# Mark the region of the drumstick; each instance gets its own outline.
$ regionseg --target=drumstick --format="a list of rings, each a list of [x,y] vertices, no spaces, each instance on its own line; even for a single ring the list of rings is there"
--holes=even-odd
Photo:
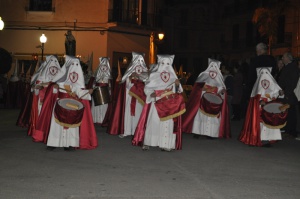
[[[90,93],[89,92],[89,91],[83,95],[78,99],[80,99]],[[58,88],[65,91],[69,92],[71,91],[63,88]],[[98,88],[100,87],[96,87],[94,88],[92,89],[94,90]]]
[[[87,92],[78,99],[80,99],[90,93],[88,92],[90,91]]]
[[[165,87],[166,90],[168,87],[176,82],[176,79],[175,81]],[[182,78],[177,79],[180,80]]]

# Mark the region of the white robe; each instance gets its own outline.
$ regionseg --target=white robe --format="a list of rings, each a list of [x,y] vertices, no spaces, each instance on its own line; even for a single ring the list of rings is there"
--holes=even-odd
[[[269,128],[262,123],[260,123],[260,127],[261,133],[260,132],[261,141],[266,141],[277,140],[281,140],[282,138],[281,134],[280,129],[273,129]]]
[[[141,114],[143,107],[143,105],[137,100],[136,99],[135,114],[133,117],[131,114],[131,102],[132,96],[128,94],[130,89],[133,85],[128,77],[126,80],[126,98],[125,105],[124,124],[124,132],[123,136],[135,135],[134,134],[135,130]]]
[[[95,106],[94,99],[92,98],[91,110],[93,119],[94,124],[95,123],[100,123],[100,124],[102,123],[104,118],[105,118],[106,112],[107,112],[108,104],[106,104]],[[107,78],[101,83],[108,83],[109,80]],[[110,84],[109,86],[109,92],[111,95]]]
[[[55,106],[54,106],[51,120],[50,129],[47,142],[47,146],[58,147],[79,147],[79,127],[65,129],[64,127],[58,124],[55,120],[54,114]],[[88,92],[88,90],[83,90],[79,88],[79,89],[75,87],[71,88],[73,93],[74,91],[78,97],[82,96]],[[81,98],[87,100],[91,100],[91,98],[90,94],[88,94]],[[64,88],[62,83],[58,83],[60,88]],[[54,89],[53,93],[58,92],[57,89]],[[60,90],[60,92],[64,92],[66,91]]]
[[[200,111],[200,107],[194,119],[192,130],[192,133],[200,135],[203,135],[211,137],[215,137],[215,138],[219,137],[219,131],[221,119],[221,113],[219,117],[211,117],[204,114]],[[202,91],[201,98],[205,92],[206,91]],[[219,91],[223,88],[218,88],[218,92]]]
[[[151,98],[151,107],[149,111],[146,128],[144,140],[144,145],[155,147],[158,146],[159,148],[166,149],[171,149],[169,150],[175,149],[176,139],[176,134],[172,133],[174,132],[174,123],[173,119],[171,119],[164,121],[160,121],[155,105],[155,99],[149,96],[155,91],[153,90],[145,90],[145,92],[147,96],[147,102]],[[173,92],[175,93],[175,85],[173,88]],[[160,97],[157,97],[156,100],[160,100]]]

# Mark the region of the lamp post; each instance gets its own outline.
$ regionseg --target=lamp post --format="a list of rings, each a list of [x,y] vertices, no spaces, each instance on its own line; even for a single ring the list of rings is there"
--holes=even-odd
[[[159,33],[157,34],[158,38],[154,37],[156,36],[154,32],[151,32],[150,37],[149,55],[149,65],[152,64],[156,63],[157,46],[157,44],[161,42],[162,41],[164,37],[164,33]]]
[[[3,30],[4,26],[4,21],[3,23],[1,16],[0,19],[0,30]]]
[[[46,44],[47,38],[45,35],[46,34],[42,34],[41,38],[40,36],[40,41],[42,45],[41,46],[42,54],[41,59],[43,62],[43,58],[44,46],[45,42]]]

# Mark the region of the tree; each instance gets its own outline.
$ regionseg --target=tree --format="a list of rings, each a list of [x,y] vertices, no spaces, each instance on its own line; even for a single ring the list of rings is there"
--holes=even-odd
[[[272,4],[275,6],[267,7],[263,7],[257,8],[254,12],[252,19],[252,22],[256,25],[261,36],[265,36],[268,38],[269,54],[271,54],[271,48],[273,44],[277,41],[278,23],[278,19],[283,13],[285,8],[288,4],[288,0],[285,0],[281,1],[276,2],[278,3]]]

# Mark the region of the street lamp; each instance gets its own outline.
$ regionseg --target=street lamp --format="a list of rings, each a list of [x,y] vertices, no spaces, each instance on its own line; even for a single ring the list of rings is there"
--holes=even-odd
[[[1,16],[0,19],[0,30],[3,30],[4,26],[4,21],[3,23]]]
[[[47,38],[45,35],[46,34],[42,34],[41,38],[40,36],[40,41],[42,45],[41,44],[42,55],[41,59],[43,62],[43,58],[44,46],[45,42],[46,44]]]
[[[157,46],[157,44],[161,42],[162,41],[164,37],[164,33],[158,33],[156,36],[154,32],[151,32],[150,37],[149,55],[149,65],[152,64],[156,63]],[[157,36],[158,36],[158,38],[154,37]]]

